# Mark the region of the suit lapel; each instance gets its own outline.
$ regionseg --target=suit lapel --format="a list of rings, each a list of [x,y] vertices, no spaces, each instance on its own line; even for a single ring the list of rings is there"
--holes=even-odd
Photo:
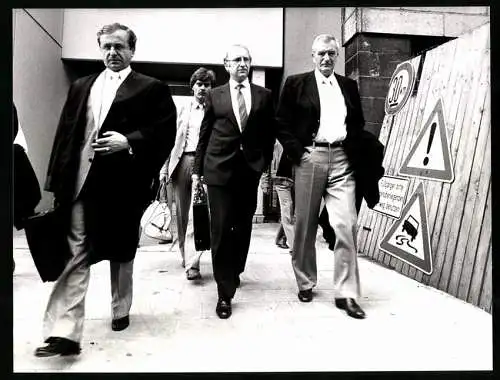
[[[335,73],[334,72],[335,78],[336,78],[346,103],[346,107],[347,106],[349,110],[349,108],[353,108],[351,97],[346,87],[343,77]]]
[[[258,107],[260,100],[261,100],[260,91],[256,85],[250,84],[251,94],[251,109],[249,115],[249,119],[255,112]]]
[[[132,70],[127,77],[121,84],[118,88],[114,99],[110,109],[110,111],[115,103],[120,102],[129,97],[134,91],[137,87],[137,73]]]
[[[221,87],[220,92],[220,97],[221,105],[223,108],[223,113],[227,114],[232,122],[235,128],[239,133],[240,131],[239,126],[232,106],[232,102],[229,84],[228,82],[227,84]]]
[[[82,84],[81,90],[80,103],[78,106],[77,116],[77,120],[86,120],[87,104],[89,99],[90,93],[92,86],[96,80],[98,78],[99,74],[95,74],[91,76]]]
[[[314,106],[316,110],[318,115],[320,115],[320,104],[319,93],[314,72],[315,71],[311,71],[306,77],[305,84],[304,83],[305,89],[304,88],[306,94],[307,94],[310,101]]]

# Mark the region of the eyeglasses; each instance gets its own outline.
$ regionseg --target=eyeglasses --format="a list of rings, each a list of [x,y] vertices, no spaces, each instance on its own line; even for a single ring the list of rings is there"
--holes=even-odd
[[[236,64],[242,61],[246,64],[250,63],[251,59],[249,57],[245,57],[241,56],[243,57],[238,57],[231,59],[226,59],[227,62],[235,63]]]

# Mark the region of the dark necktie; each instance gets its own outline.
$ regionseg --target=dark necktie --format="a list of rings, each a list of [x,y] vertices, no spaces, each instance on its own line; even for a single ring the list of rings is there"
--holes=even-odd
[[[239,114],[240,118],[241,128],[242,132],[244,128],[245,128],[248,117],[244,97],[241,90],[244,87],[243,84],[238,84],[236,87],[238,91],[237,94],[237,98]]]

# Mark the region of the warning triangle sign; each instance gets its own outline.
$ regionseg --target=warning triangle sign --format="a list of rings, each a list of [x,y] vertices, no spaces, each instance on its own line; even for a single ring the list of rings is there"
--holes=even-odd
[[[423,184],[421,182],[403,209],[400,219],[396,220],[379,244],[379,248],[385,252],[403,261],[427,274],[432,274],[432,259],[429,236]]]
[[[405,175],[447,182],[452,182],[454,179],[453,167],[451,163],[451,158],[444,119],[442,99],[439,99],[408,155],[404,161],[399,171],[399,175]]]

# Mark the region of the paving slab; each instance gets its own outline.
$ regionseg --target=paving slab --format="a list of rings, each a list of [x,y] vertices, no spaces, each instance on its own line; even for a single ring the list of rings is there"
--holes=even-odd
[[[313,302],[301,303],[297,298],[297,289],[288,251],[274,246],[277,223],[261,223],[254,226],[246,270],[241,277],[242,283],[233,300],[233,316],[227,320],[221,320],[214,314],[217,297],[209,252],[203,253],[201,261],[202,280],[187,281],[176,244],[161,245],[143,236],[134,265],[134,295],[129,328],[120,332],[113,332],[110,327],[111,299],[108,262],[102,262],[93,266],[86,302],[86,316],[81,354],[73,357],[35,358],[32,353],[42,342],[42,319],[52,284],[41,282],[34,266],[23,233],[15,232],[13,241],[16,266],[13,282],[13,372],[229,372],[366,371],[475,370],[492,370],[492,319],[491,314],[442,292],[419,283],[363,257],[358,258],[363,297],[358,301],[368,315],[364,320],[351,319],[333,304],[333,254],[318,235],[317,249],[318,263],[318,284]]]

